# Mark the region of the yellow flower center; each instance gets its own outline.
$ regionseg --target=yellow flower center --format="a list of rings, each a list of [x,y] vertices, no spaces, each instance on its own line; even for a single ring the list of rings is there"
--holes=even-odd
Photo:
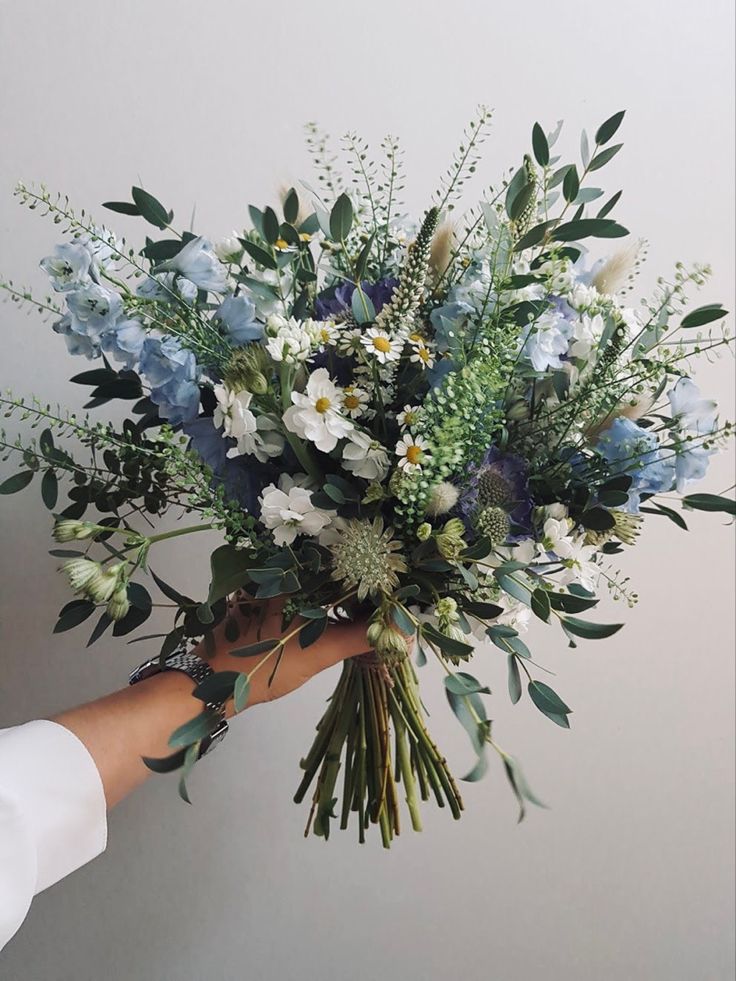
[[[352,394],[350,394],[345,396],[344,401],[344,406],[350,410],[358,408],[360,404],[360,401],[358,397]]]
[[[415,332],[411,334],[409,339],[414,342],[418,342],[422,341],[422,335],[416,332]]]
[[[289,244],[286,240],[282,238],[278,238],[274,244],[277,249],[282,250],[288,249]]]
[[[430,356],[428,349],[422,345],[417,352],[418,356],[425,364],[429,362]]]
[[[299,239],[304,242],[308,242],[311,241],[311,236],[309,233],[303,232],[299,234]]]
[[[381,352],[386,353],[391,350],[391,345],[389,339],[385,337],[380,336],[373,338],[373,345],[375,349]]]
[[[315,408],[318,413],[323,414],[328,410],[331,404],[330,399],[326,397],[321,397],[317,399],[315,404]]]
[[[330,339],[330,335],[329,331],[325,328],[321,328],[320,333],[320,339],[323,343],[327,343]]]
[[[413,464],[417,464],[422,457],[423,453],[422,449],[419,446],[413,445],[408,447],[406,453],[406,458],[409,463]]]

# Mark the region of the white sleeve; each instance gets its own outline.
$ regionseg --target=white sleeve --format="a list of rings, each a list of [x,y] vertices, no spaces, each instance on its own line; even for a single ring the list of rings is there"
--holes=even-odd
[[[107,838],[106,804],[100,775],[90,754],[81,741],[65,727],[53,722],[40,720],[0,731],[0,950],[24,921],[34,895],[66,876],[104,851]]]

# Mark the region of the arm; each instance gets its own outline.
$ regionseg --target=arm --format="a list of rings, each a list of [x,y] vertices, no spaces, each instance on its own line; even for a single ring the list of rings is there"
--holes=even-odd
[[[68,729],[78,737],[90,753],[100,773],[108,808],[113,807],[150,776],[151,772],[142,761],[142,756],[161,757],[172,753],[167,741],[174,729],[202,711],[202,702],[192,696],[192,681],[181,672],[171,671],[163,673],[94,701],[55,716],[53,720]],[[249,706],[281,696],[299,687],[319,672],[366,650],[365,623],[332,624],[317,642],[305,650],[301,649],[295,637],[287,643],[278,671],[270,688],[268,682],[271,666],[267,665],[252,676]],[[232,648],[241,647],[256,640],[254,626],[234,643],[227,642],[221,626],[215,633],[216,654],[207,660],[215,671],[242,670],[253,665],[229,654]],[[281,637],[279,608],[268,609],[260,630],[260,637]],[[228,702],[228,714],[232,715],[232,703]],[[206,657],[204,650],[198,649],[199,656]]]

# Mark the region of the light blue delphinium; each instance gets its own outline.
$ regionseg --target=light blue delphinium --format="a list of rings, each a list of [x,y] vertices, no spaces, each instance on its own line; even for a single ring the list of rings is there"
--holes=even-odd
[[[149,336],[143,342],[140,358],[140,372],[151,385],[150,398],[159,408],[160,415],[176,425],[196,417],[199,405],[199,373],[194,355],[182,347],[178,339],[171,337],[158,338]]]
[[[630,475],[633,480],[629,493],[629,503],[624,509],[635,513],[639,510],[641,494],[654,494],[670,490],[675,481],[675,469],[672,456],[661,446],[656,435],[644,429],[628,418],[618,417],[600,437],[596,447],[599,454],[611,464],[611,471]]]
[[[66,298],[69,312],[71,330],[75,333],[89,337],[97,342],[101,335],[112,328],[122,313],[123,303],[121,296],[117,292],[95,283],[90,284],[68,293]]]
[[[58,292],[65,292],[78,289],[91,283],[90,269],[92,264],[92,256],[84,245],[77,243],[65,243],[56,246],[53,255],[45,257],[39,264],[50,277],[52,288]]]
[[[53,324],[53,328],[54,332],[63,336],[69,353],[74,356],[83,356],[89,359],[99,357],[100,353],[100,346],[96,341],[85,335],[73,332],[71,328],[71,319],[67,314]]]
[[[158,265],[155,272],[170,271],[176,273],[195,284],[197,288],[218,293],[225,292],[227,285],[227,271],[225,267],[218,259],[209,240],[203,237],[198,237],[186,243],[179,253],[172,258]]]
[[[102,335],[100,345],[103,351],[110,355],[116,360],[123,363],[126,368],[133,369],[139,361],[143,345],[147,335],[141,323],[135,319],[126,319],[117,323],[114,329]]]
[[[706,436],[714,432],[717,427],[718,406],[716,401],[702,398],[699,387],[689,378],[681,377],[668,393],[673,419],[676,425],[671,432],[675,446],[675,474],[677,491],[682,494],[689,484],[701,479],[705,476],[709,463],[709,458],[715,451],[704,447],[702,439],[697,438]]]
[[[256,308],[252,300],[241,293],[240,295],[227,297],[215,312],[215,317],[221,322],[231,341],[238,345],[261,339],[264,335],[264,326],[256,321]]]

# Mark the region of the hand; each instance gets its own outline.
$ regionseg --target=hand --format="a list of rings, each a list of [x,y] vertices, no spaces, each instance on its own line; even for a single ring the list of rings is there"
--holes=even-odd
[[[291,633],[305,622],[298,618],[285,632],[281,630],[282,602],[270,601],[262,614],[256,613],[250,618],[243,615],[237,602],[230,603],[230,614],[239,624],[241,632],[236,642],[227,641],[222,623],[214,631],[216,653],[209,657],[204,643],[200,644],[196,652],[210,663],[214,671],[235,671],[251,674],[251,688],[248,704],[252,705],[273,700],[298,688],[324,669],[369,650],[366,634],[367,622],[330,623],[321,637],[306,649],[300,648],[297,633],[287,641],[275,675],[269,686],[268,681],[276,664],[278,651],[265,660],[268,651],[253,657],[235,657],[229,652],[264,639],[278,639]],[[234,714],[231,700],[227,707],[228,716]]]

